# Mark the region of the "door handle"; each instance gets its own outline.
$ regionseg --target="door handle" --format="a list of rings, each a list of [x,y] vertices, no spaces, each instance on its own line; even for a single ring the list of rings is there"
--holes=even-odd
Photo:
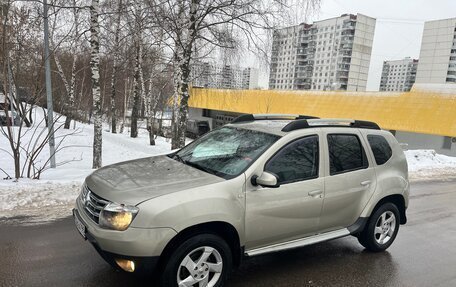
[[[308,192],[308,195],[314,197],[321,197],[322,191],[323,190],[316,190]]]
[[[363,186],[367,186],[371,184],[371,181],[369,180],[368,180],[361,182],[360,185]]]

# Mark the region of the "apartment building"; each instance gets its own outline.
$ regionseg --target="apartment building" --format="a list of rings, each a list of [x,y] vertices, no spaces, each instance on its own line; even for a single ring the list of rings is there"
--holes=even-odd
[[[401,91],[405,92],[410,91],[415,81],[418,64],[418,60],[408,57],[401,60],[387,61],[383,61],[383,66],[380,84],[380,91]]]
[[[248,68],[244,68],[228,65],[220,65],[207,62],[197,62],[192,67],[191,76],[193,87],[217,88],[222,89],[258,89],[258,69],[249,67]]]
[[[422,84],[426,83],[435,84],[456,83],[456,18],[449,19],[439,20],[425,22],[420,53],[419,63],[416,78],[416,83]]]
[[[360,14],[345,14],[339,17],[315,22],[311,24],[304,23],[294,26],[284,28],[274,31],[273,38],[269,83],[269,89],[314,90],[332,90],[365,91],[366,87],[375,28],[376,19]]]

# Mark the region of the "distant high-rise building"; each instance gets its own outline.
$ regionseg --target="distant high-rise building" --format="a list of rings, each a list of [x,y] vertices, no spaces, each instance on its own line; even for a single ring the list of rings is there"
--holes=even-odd
[[[425,22],[422,40],[419,62],[416,79],[416,83],[422,84],[425,83],[439,84],[452,83],[456,83],[456,18],[450,18],[452,19],[438,20]]]
[[[319,21],[309,24],[304,23],[274,31],[273,40],[269,84],[269,89],[318,90],[335,90],[364,91],[366,87],[376,21],[375,19],[361,14],[354,15],[350,14],[345,14],[340,17]]]
[[[254,89],[258,88],[258,69],[249,67],[247,68],[243,68],[227,65],[219,65],[206,62],[197,62],[192,66],[191,77],[193,86],[198,87],[229,89]]]
[[[418,60],[408,57],[402,60],[386,61],[383,62],[383,66],[381,79],[380,86],[380,91],[410,91],[415,81],[418,63]]]

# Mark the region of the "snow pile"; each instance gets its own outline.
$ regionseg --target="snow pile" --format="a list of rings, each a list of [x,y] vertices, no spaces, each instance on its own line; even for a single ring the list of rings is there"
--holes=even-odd
[[[452,157],[439,154],[434,151],[436,150],[410,150],[405,152],[408,164],[409,172],[411,180],[430,179],[444,179],[450,177],[456,177],[456,157]]]

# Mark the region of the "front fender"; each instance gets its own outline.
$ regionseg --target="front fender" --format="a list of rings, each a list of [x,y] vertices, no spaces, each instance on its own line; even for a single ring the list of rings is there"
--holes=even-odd
[[[189,189],[168,194],[146,201],[138,205],[139,209],[138,214],[132,223],[132,227],[139,228],[150,228],[165,227],[174,229],[177,233],[189,227],[203,223],[217,221],[225,222],[231,224],[237,231],[242,244],[244,240],[245,197],[245,177],[242,175],[236,178],[201,187]]]

